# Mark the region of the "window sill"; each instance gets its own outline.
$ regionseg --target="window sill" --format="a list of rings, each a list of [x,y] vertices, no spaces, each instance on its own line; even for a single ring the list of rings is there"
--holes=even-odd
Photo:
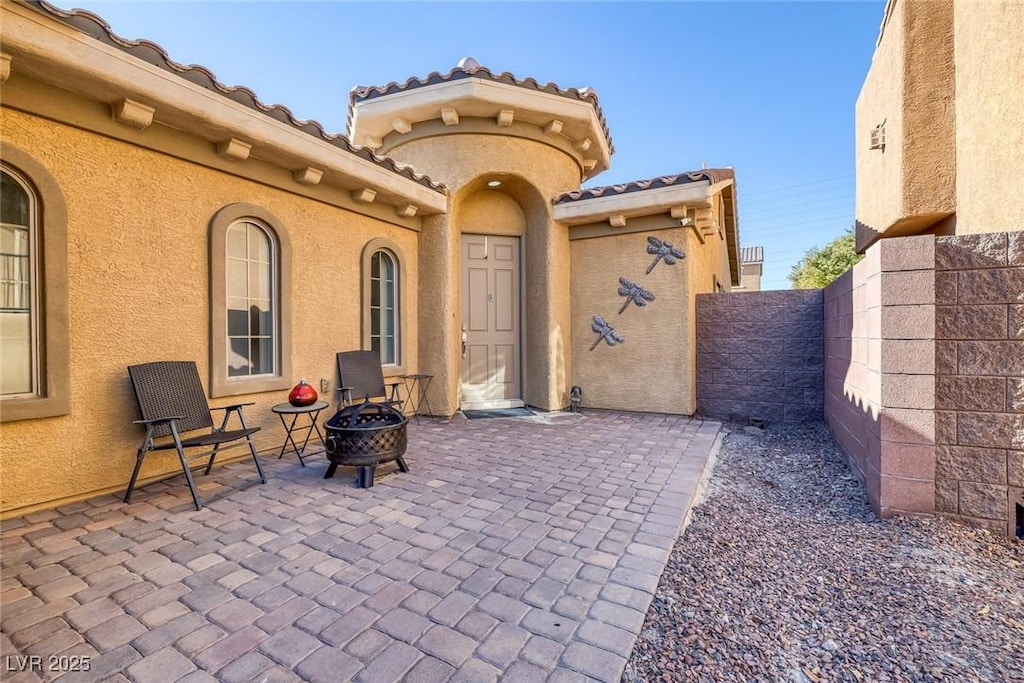
[[[70,414],[70,402],[66,396],[56,397],[13,398],[0,401],[0,422],[4,423],[32,419],[37,419],[61,416]]]
[[[396,380],[401,379],[404,375],[409,374],[405,366],[391,365],[385,365],[381,367],[385,380]]]
[[[211,378],[210,385],[210,397],[213,398],[244,395],[291,389],[293,385],[290,380],[282,376],[265,378],[236,380],[217,378]]]

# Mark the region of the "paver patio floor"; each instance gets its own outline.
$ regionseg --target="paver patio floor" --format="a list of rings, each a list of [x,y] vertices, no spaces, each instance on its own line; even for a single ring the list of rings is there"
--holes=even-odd
[[[294,458],[263,457],[269,483],[259,486],[251,463],[232,463],[198,479],[206,506],[195,512],[182,477],[139,488],[130,506],[111,495],[2,523],[2,586],[0,627],[5,679],[80,681],[344,681],[619,680],[667,558],[705,471],[719,431],[717,423],[672,416],[589,411],[583,416],[558,415],[547,418],[432,421],[409,425],[408,474],[381,467],[374,488],[356,489],[353,469],[343,467],[333,479],[322,480],[327,462],[320,454],[303,469]],[[90,671],[64,672],[86,661]]]

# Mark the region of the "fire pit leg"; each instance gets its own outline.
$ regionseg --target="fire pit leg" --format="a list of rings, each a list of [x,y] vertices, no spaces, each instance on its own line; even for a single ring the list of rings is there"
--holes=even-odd
[[[409,472],[409,468],[405,462],[403,457],[400,456],[396,459],[398,467],[401,472]]]
[[[374,480],[376,465],[358,466],[358,486],[362,488],[371,488],[374,484]]]
[[[337,469],[338,465],[332,462],[327,469],[323,479],[329,479],[333,477]]]

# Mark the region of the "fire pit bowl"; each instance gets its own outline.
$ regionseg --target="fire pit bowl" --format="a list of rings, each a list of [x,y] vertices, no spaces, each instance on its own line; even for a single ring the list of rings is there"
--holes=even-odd
[[[364,488],[373,487],[376,465],[396,460],[400,472],[410,471],[403,458],[407,447],[407,429],[408,419],[399,411],[386,405],[367,401],[362,404],[344,407],[325,422],[326,442],[326,453],[330,463],[324,478],[332,478],[339,465],[358,467],[358,486]]]

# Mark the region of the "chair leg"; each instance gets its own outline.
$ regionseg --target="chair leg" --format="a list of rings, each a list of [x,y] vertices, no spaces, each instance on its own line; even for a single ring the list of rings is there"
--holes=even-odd
[[[172,421],[170,425],[177,453],[184,473],[197,511],[202,509],[202,505],[199,498],[191,472],[184,454],[184,450],[175,424]]]
[[[246,439],[248,443],[250,451],[258,472],[262,484],[266,484],[266,479],[260,463],[253,443],[250,436],[247,436]]]
[[[260,463],[253,443],[250,435],[246,435],[246,439],[250,450],[250,452],[255,464],[262,484],[266,484],[266,479]],[[237,411],[239,419],[243,429],[247,428],[241,408],[240,406]],[[224,425],[226,425],[227,419],[227,415],[225,415]]]
[[[148,453],[152,435],[153,428],[150,424],[147,428],[146,434],[137,452],[137,458],[124,499],[124,503],[130,503],[131,496],[137,480],[145,455]]]
[[[210,456],[208,463],[204,471],[204,475],[209,475],[212,469],[216,455],[217,455],[220,444],[215,444]]]

